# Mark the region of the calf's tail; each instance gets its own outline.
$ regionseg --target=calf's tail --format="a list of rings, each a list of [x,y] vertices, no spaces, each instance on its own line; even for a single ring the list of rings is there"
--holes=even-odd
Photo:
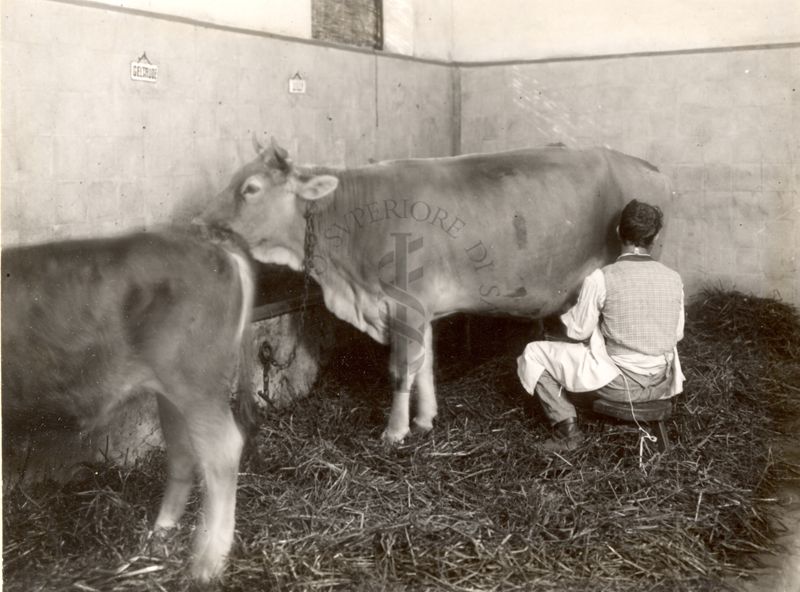
[[[252,312],[255,294],[255,284],[253,270],[249,260],[241,252],[228,250],[230,256],[238,273],[241,291],[241,303],[240,316],[237,332],[238,361],[236,371],[234,400],[233,409],[234,417],[245,441],[245,451],[249,450],[249,444],[255,434],[257,426],[257,406],[256,399],[257,389],[253,382],[253,371],[255,360],[251,324]]]
[[[232,408],[234,417],[245,440],[245,450],[249,450],[249,443],[256,433],[258,426],[258,405],[256,401],[257,389],[255,384],[253,371],[255,366],[254,346],[252,332],[248,326],[243,332],[240,344],[234,399]]]

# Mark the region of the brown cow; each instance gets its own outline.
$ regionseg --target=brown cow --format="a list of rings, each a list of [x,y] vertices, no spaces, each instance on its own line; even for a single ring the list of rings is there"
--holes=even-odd
[[[166,490],[154,528],[171,530],[181,517],[197,470],[204,488],[202,525],[197,528],[192,576],[203,583],[221,575],[233,539],[236,483],[243,438],[230,410],[229,396],[234,378],[243,386],[247,361],[240,361],[240,346],[248,327],[253,298],[252,270],[247,256],[232,247],[224,247],[180,233],[143,233],[112,239],[71,241],[4,249],[2,255],[2,389],[4,446],[13,441],[13,433],[36,426],[70,425],[85,431],[106,423],[123,401],[141,392],[155,393],[167,452],[168,474]],[[253,399],[248,392],[239,395],[245,405]]]
[[[395,380],[393,405],[383,438],[391,443],[402,440],[410,430],[409,406],[412,386],[416,387],[417,405],[413,425],[420,430],[430,430],[437,411],[433,374],[432,321],[457,312],[545,317],[567,308],[586,274],[616,257],[615,226],[623,205],[636,196],[666,208],[673,198],[668,179],[646,161],[607,149],[571,150],[555,147],[453,157],[391,161],[345,169],[293,165],[286,151],[273,142],[272,147],[255,146],[258,156],[239,170],[202,218],[210,225],[238,233],[247,243],[255,260],[280,264],[310,273],[322,288],[326,305],[333,313],[379,341],[391,344],[391,364]]]

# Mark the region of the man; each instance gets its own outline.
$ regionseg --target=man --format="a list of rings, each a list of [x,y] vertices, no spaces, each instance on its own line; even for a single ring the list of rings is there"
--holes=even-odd
[[[597,396],[615,401],[637,402],[667,398],[682,392],[683,378],[675,344],[684,336],[683,287],[679,274],[653,259],[650,252],[663,223],[663,214],[659,208],[633,199],[623,209],[617,231],[622,246],[620,255],[614,263],[596,270],[584,279],[576,305],[560,317],[570,342],[541,341],[529,343],[518,360],[518,373],[524,388],[531,394],[537,395],[554,430],[553,436],[544,443],[543,448],[550,451],[573,450],[584,436],[578,427],[575,407],[566,399],[565,390],[572,393],[593,393]]]

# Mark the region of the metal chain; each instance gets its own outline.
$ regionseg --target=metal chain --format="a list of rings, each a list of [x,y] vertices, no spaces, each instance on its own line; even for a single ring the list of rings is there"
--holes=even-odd
[[[304,277],[306,284],[309,282],[311,274],[314,270],[314,251],[317,243],[317,239],[314,227],[313,217],[315,212],[315,202],[309,201],[304,214],[305,224],[304,251],[303,263],[304,269]]]
[[[297,333],[298,336],[302,336],[305,326],[305,321],[307,310],[312,274],[315,270],[314,253],[317,242],[317,238],[314,226],[315,202],[308,201],[304,215],[305,223],[304,250],[303,255],[303,294],[300,315],[300,320]]]
[[[272,346],[265,340],[259,347],[258,356],[266,369],[264,376],[264,392],[259,394],[263,400],[270,404],[273,403],[269,397],[270,389],[270,375],[272,370],[280,372],[288,369],[295,361],[300,340],[304,334],[306,311],[309,299],[310,284],[312,279],[311,275],[315,268],[314,263],[314,252],[317,240],[313,219],[315,208],[314,202],[308,202],[304,215],[305,223],[305,230],[303,260],[303,292],[299,324],[295,334],[298,340],[295,344],[286,360],[282,362],[277,361]]]
[[[274,402],[271,400],[269,395],[271,391],[270,385],[271,377],[271,370],[283,371],[290,367],[294,362],[296,355],[296,347],[292,349],[291,353],[283,363],[276,361],[272,347],[268,342],[264,341],[260,346],[258,354],[260,361],[267,367],[264,373],[264,390],[258,393],[261,399],[269,405],[274,406]]]
[[[313,225],[314,203],[309,202],[304,214],[305,222],[305,229],[303,263],[303,293],[299,325],[295,333],[300,340],[304,332],[306,311],[309,298],[310,283],[312,279],[311,274],[314,269],[314,251],[316,244],[316,236]],[[283,371],[290,367],[295,361],[298,343],[293,347],[290,354],[284,362],[278,362],[275,357],[272,346],[265,340],[260,346],[258,354],[261,361],[268,368],[265,378],[265,392],[269,393],[269,386],[270,370]]]
[[[263,341],[259,349],[259,357],[262,363],[278,370],[284,370],[291,366],[296,356],[296,348],[292,349],[291,353],[283,363],[276,361],[272,347],[267,341]]]

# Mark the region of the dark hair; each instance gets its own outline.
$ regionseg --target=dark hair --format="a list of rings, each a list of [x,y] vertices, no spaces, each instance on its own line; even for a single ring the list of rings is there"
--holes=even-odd
[[[660,208],[634,199],[629,202],[622,211],[619,224],[619,231],[620,239],[625,243],[648,248],[652,245],[654,239],[663,226],[663,213]]]

